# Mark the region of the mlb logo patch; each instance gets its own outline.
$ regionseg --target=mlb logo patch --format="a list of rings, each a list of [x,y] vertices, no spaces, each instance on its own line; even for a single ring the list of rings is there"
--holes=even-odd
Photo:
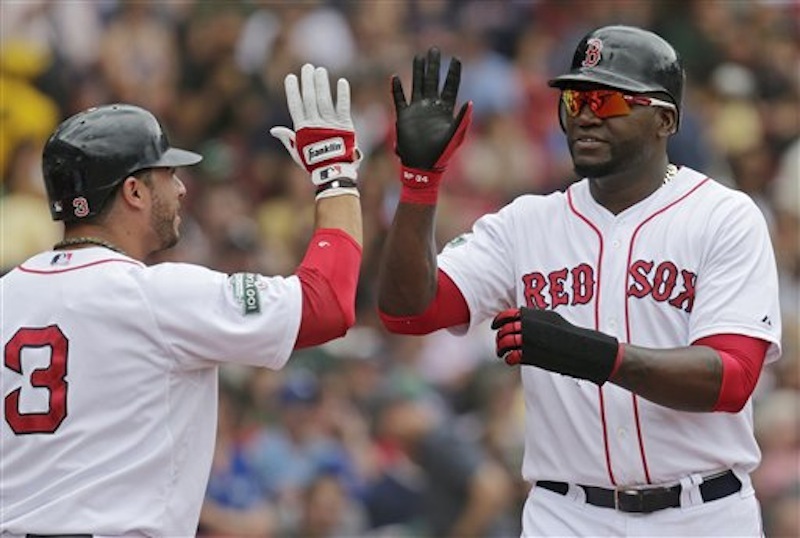
[[[332,165],[325,168],[321,169],[320,174],[320,179],[324,181],[332,179],[341,175],[342,169],[341,165]]]
[[[51,266],[66,266],[71,262],[72,254],[71,252],[64,252],[56,254],[51,260],[50,263]]]

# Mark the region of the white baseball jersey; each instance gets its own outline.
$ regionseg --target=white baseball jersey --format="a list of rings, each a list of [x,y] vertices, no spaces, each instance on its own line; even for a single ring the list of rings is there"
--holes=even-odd
[[[228,362],[279,369],[289,359],[299,328],[301,312],[301,291],[299,279],[242,274],[228,275],[189,264],[164,263],[150,267],[102,247],[37,254],[1,278],[3,364],[0,370],[3,405],[0,411],[1,448],[0,469],[0,531],[7,533],[92,533],[103,535],[194,536],[208,479],[216,432],[218,363]]]
[[[674,179],[637,204],[615,216],[593,200],[586,179],[571,185],[566,192],[545,196],[523,195],[498,212],[479,219],[470,233],[451,242],[438,257],[439,267],[451,277],[466,298],[473,326],[512,306],[551,308],[576,325],[601,331],[628,343],[653,348],[684,347],[705,336],[732,332],[769,341],[767,363],[780,356],[780,319],[776,267],[768,230],[763,216],[749,197],[683,166]],[[528,366],[521,367],[526,404],[526,445],[522,475],[528,480],[550,480],[606,487],[674,482],[691,473],[706,473],[731,468],[746,474],[758,465],[760,452],[753,435],[751,401],[740,413],[689,413],[657,405],[609,382],[602,386]]]

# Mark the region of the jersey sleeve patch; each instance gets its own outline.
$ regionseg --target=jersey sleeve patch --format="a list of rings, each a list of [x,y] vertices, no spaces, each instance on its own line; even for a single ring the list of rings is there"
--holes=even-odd
[[[252,273],[235,273],[229,277],[229,281],[234,299],[242,308],[242,315],[252,315],[261,313],[261,308],[259,286],[259,276]]]
[[[472,234],[470,233],[462,233],[451,240],[445,245],[444,250],[454,248],[465,244],[470,238]]]

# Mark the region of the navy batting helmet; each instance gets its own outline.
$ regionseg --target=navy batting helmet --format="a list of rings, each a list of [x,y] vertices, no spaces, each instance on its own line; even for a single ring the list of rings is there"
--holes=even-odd
[[[635,27],[620,25],[598,28],[583,37],[576,49],[569,72],[554,78],[548,82],[551,87],[564,88],[583,83],[593,83],[635,93],[645,93],[660,92],[667,94],[680,113],[685,75],[681,60],[674,48],[665,40],[654,33]]]
[[[75,221],[95,215],[103,208],[114,188],[130,175],[145,169],[160,167],[179,167],[198,163],[203,158],[199,154],[171,147],[161,126],[153,114],[141,107],[125,104],[114,104],[87,109],[63,121],[46,142],[43,153],[43,173],[53,220]]]

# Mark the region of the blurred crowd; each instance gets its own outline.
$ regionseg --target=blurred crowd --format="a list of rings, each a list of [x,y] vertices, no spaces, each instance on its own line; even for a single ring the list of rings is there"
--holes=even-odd
[[[312,230],[313,186],[267,129],[278,124],[291,127],[283,87],[284,76],[309,61],[351,81],[353,119],[365,158],[359,171],[366,232],[356,327],[343,339],[295,355],[283,372],[224,367],[221,373],[220,416],[216,452],[198,533],[203,536],[246,535],[291,537],[518,536],[520,507],[528,491],[520,476],[523,438],[522,403],[518,372],[494,358],[493,333],[485,326],[462,338],[443,331],[419,338],[388,335],[377,319],[375,301],[377,258],[399,195],[389,78],[395,72],[409,84],[412,57],[434,44],[464,62],[459,101],[474,100],[475,118],[465,143],[445,177],[436,231],[440,244],[467,230],[478,215],[495,210],[521,193],[560,190],[575,179],[556,113],[558,95],[545,81],[568,67],[577,40],[592,27],[619,22],[653,29],[674,44],[685,60],[688,81],[680,133],[670,141],[671,161],[699,169],[734,188],[747,192],[761,208],[772,231],[779,266],[784,333],[784,358],[766,369],[755,392],[755,428],[764,459],[753,480],[763,507],[767,536],[800,536],[800,232],[800,4],[795,0],[513,0],[223,1],[201,0],[3,0],[0,4],[0,218],[0,273],[59,240],[61,227],[50,220],[41,175],[41,150],[46,137],[63,118],[92,105],[124,101],[149,108],[162,120],[173,144],[203,153],[205,161],[180,173],[187,188],[180,245],[150,261],[192,261],[226,272],[245,271],[289,275],[300,261]]]

